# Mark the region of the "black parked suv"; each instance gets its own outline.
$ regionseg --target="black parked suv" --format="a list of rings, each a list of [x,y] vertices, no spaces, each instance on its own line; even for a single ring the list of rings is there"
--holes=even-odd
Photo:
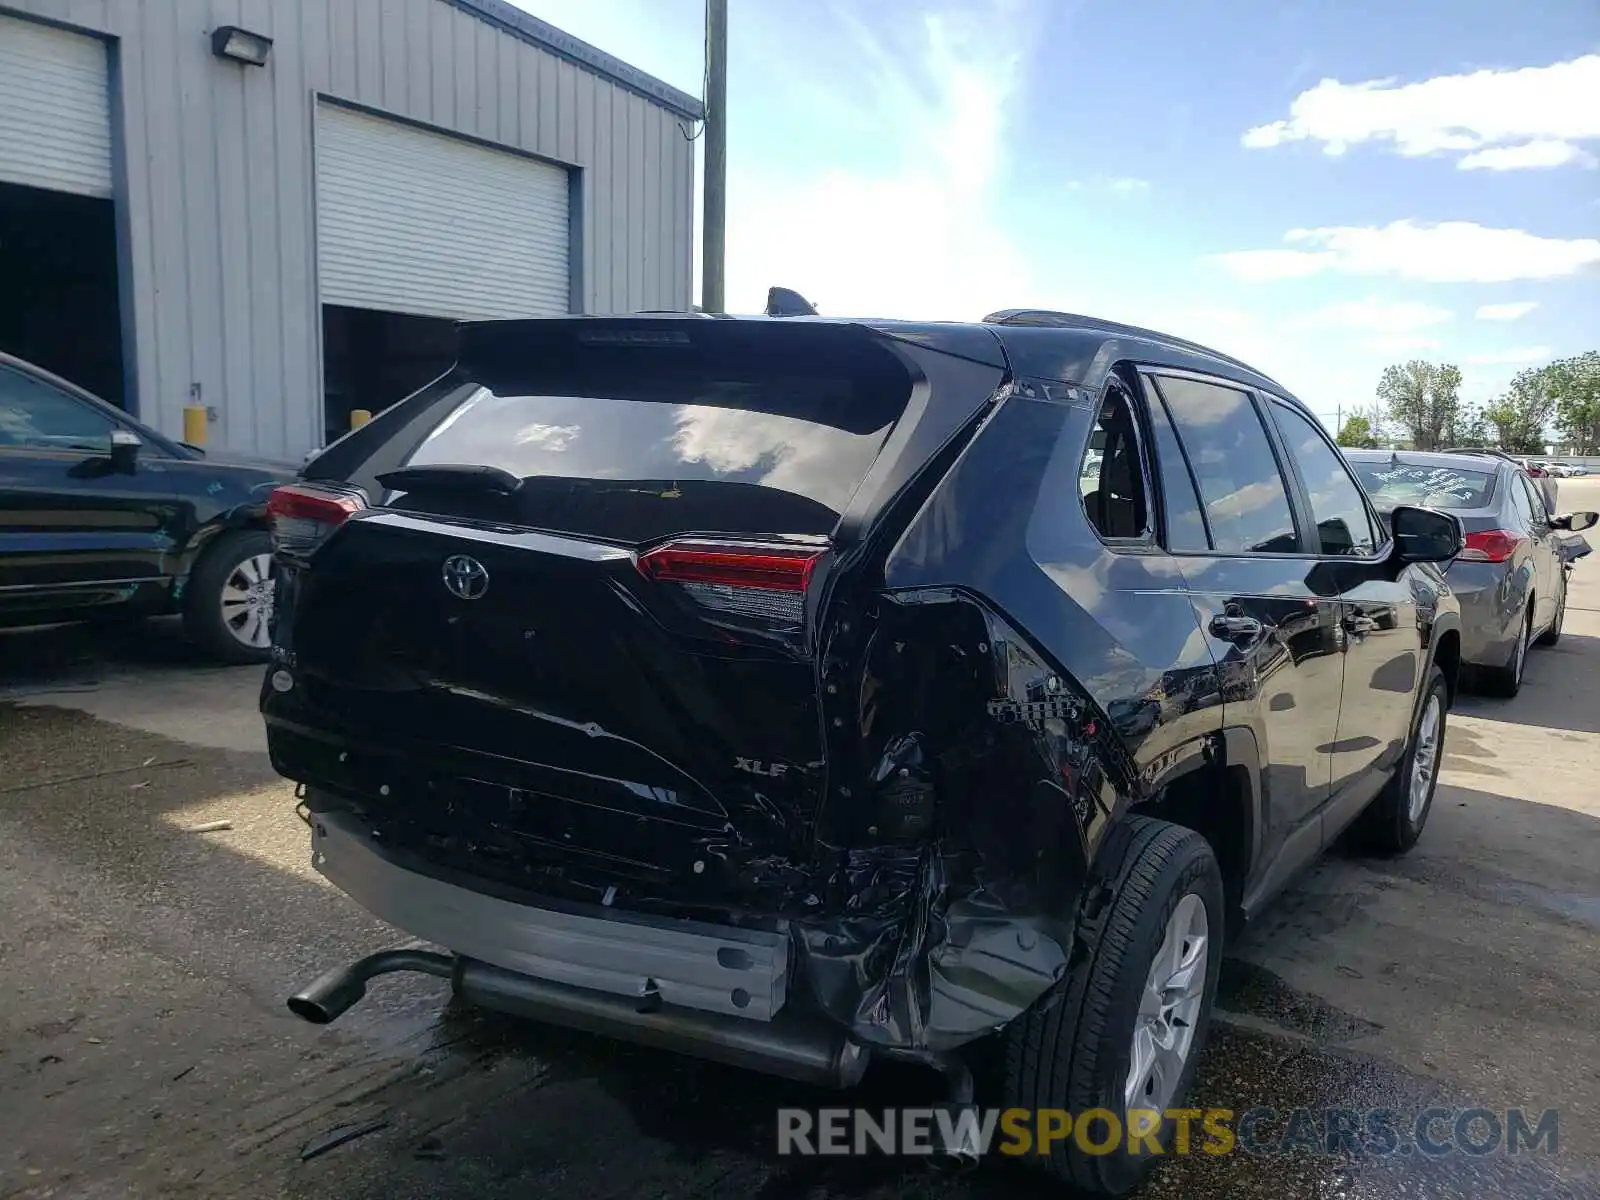
[[[1385,531],[1335,446],[1299,402],[1243,363],[1156,333],[1060,314],[1007,311],[974,325],[697,316],[563,319],[467,325],[454,371],[327,450],[272,500],[279,573],[274,652],[261,697],[275,767],[306,786],[317,868],[382,919],[449,951],[392,950],[335,970],[289,1000],[302,1018],[332,1021],[387,970],[434,972],[470,1002],[815,1082],[848,1086],[874,1057],[919,1061],[946,1073],[952,1105],[973,1103],[974,1060],[988,1061],[1007,1107],[1164,1111],[1186,1092],[1206,1032],[1225,936],[1354,821],[1376,851],[1404,852],[1427,820],[1459,657],[1459,613],[1436,568],[1463,544],[1453,515],[1400,507]],[[1061,1178],[1109,1195],[1134,1187],[1150,1155],[1087,1155],[1065,1140],[1040,1162]]]

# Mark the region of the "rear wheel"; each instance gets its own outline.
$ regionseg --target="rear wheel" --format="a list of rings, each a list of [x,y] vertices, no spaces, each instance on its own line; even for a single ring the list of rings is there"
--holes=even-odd
[[[1557,644],[1560,640],[1564,623],[1564,617],[1568,596],[1567,582],[1565,576],[1565,565],[1561,568],[1563,575],[1560,598],[1555,616],[1551,627],[1539,637],[1536,644],[1540,646],[1552,646]]]
[[[206,550],[189,577],[185,602],[185,629],[191,639],[211,656],[231,664],[266,663],[270,652],[269,621],[273,596],[270,536],[261,530],[243,530],[220,535]]]
[[[1378,854],[1401,855],[1416,845],[1431,810],[1443,754],[1449,696],[1448,682],[1440,667],[1432,665],[1404,757],[1386,786],[1362,815],[1360,832],[1365,847]]]
[[[1514,698],[1520,691],[1525,670],[1527,655],[1531,642],[1534,605],[1531,598],[1521,625],[1519,636],[1513,647],[1509,662],[1503,667],[1482,669],[1480,673],[1483,690],[1491,695],[1503,698]]]
[[[1006,1030],[1004,1107],[1065,1110],[1074,1122],[1070,1135],[1027,1159],[1043,1171],[1092,1195],[1120,1196],[1136,1187],[1156,1161],[1148,1140],[1130,1138],[1130,1111],[1160,1114],[1180,1105],[1193,1077],[1207,1031],[1220,968],[1225,919],[1222,877],[1210,845],[1199,833],[1162,821],[1133,817],[1107,835],[1117,841],[1104,849],[1103,904],[1083,925],[1089,950],[1088,960]],[[1163,1148],[1170,1147],[1175,1126],[1136,1115],[1132,1132],[1151,1131]],[[1080,1130],[1077,1121],[1097,1108],[1106,1115]]]

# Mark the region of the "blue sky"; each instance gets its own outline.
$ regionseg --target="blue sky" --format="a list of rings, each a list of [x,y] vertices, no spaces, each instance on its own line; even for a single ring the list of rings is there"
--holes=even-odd
[[[1519,5],[1468,0],[1412,0],[1392,7],[1244,1],[1218,7],[1158,0],[730,0],[728,307],[758,312],[770,283],[797,288],[825,312],[969,320],[1011,305],[1060,308],[1144,324],[1210,343],[1270,372],[1332,423],[1336,409],[1369,405],[1383,365],[1413,357],[1459,363],[1467,400],[1489,399],[1521,367],[1600,346],[1600,11],[1588,0]],[[703,0],[517,0],[526,10],[694,94],[701,94]]]

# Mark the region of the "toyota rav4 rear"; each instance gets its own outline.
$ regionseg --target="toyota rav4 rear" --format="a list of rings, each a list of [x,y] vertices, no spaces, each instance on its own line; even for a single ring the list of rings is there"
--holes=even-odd
[[[1218,980],[1222,934],[1364,808],[1395,851],[1415,842],[1430,799],[1458,618],[1431,562],[1459,552],[1459,521],[1403,509],[1386,545],[1333,445],[1269,379],[1187,342],[1078,317],[1009,313],[977,326],[672,315],[469,324],[455,369],[320,454],[270,502],[278,574],[273,651],[261,698],[274,766],[304,787],[317,870],[380,918],[437,947],[385,951],[328,973],[289,1001],[307,1020],[332,1021],[390,970],[433,972],[469,1002],[825,1084],[850,1085],[873,1055],[918,1061],[945,1073],[953,1106],[973,1102],[972,1051],[997,1050],[1006,1105],[1114,1112],[1129,1136],[1112,1156],[1058,1140],[1037,1161],[1082,1188],[1118,1194],[1136,1185],[1192,1076]],[[945,1149],[970,1157],[975,1126],[957,1122]],[[1333,741],[1353,747],[1330,780]]]
[[[678,1016],[727,1018],[712,1040],[787,1036],[805,1047],[737,1057],[788,1074],[850,1081],[867,1045],[918,1056],[955,1046],[1010,1021],[1058,977],[1067,953],[1056,897],[1082,870],[1056,871],[1057,842],[1083,857],[1071,805],[1047,803],[1045,828],[1030,816],[1032,737],[1019,729],[1009,765],[990,751],[1009,678],[1035,661],[1019,642],[1007,650],[996,614],[952,596],[884,596],[884,556],[1001,394],[1007,376],[1001,344],[983,329],[952,327],[942,342],[849,323],[664,317],[492,323],[464,328],[460,363],[450,374],[329,448],[271,502],[278,573],[273,662],[261,699],[274,766],[306,787],[320,870],[375,913],[473,964]],[[964,808],[1009,804],[1033,841],[975,845],[999,827]]]

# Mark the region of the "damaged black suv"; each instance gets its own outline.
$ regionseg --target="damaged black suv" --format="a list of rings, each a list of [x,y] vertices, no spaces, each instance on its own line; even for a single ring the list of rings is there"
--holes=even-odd
[[[1269,378],[1212,350],[1151,332],[1058,313],[1008,311],[971,325],[681,314],[467,324],[453,371],[327,449],[270,500],[278,575],[273,651],[261,698],[274,766],[306,789],[316,868],[369,911],[442,950],[391,950],[331,972],[289,1001],[302,1018],[332,1021],[388,970],[433,972],[468,1002],[823,1084],[850,1086],[874,1057],[913,1060],[944,1072],[952,1105],[974,1104],[972,1066],[992,1065],[999,1106],[1110,1111],[1145,1127],[1184,1095],[1207,1030],[1225,936],[1351,824],[1376,852],[1408,850],[1428,817],[1459,660],[1459,612],[1438,570],[1463,544],[1453,515],[1401,507],[1384,526],[1318,421]],[[1137,1184],[1150,1154],[1085,1154],[1064,1139],[1040,1165],[1087,1190],[1116,1195]]]

